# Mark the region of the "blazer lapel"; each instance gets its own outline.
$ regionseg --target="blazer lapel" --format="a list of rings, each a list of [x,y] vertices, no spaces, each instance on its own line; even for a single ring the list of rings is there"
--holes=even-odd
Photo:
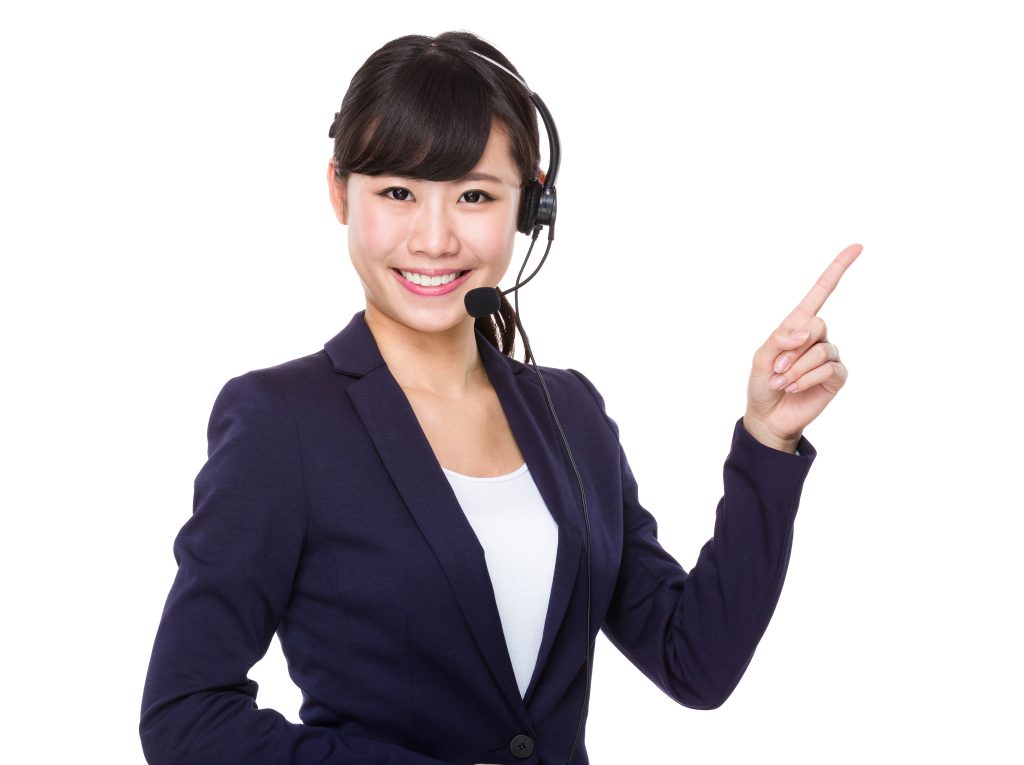
[[[553,584],[536,668],[525,698],[520,698],[482,549],[456,498],[403,391],[386,366],[361,311],[344,330],[324,346],[338,372],[361,378],[348,386],[348,396],[366,428],[383,463],[414,520],[441,565],[475,639],[496,682],[516,709],[529,701],[564,618],[579,572],[583,528],[574,490],[568,480],[571,470],[538,383],[522,363],[506,358],[477,333],[478,346],[489,377],[539,491],[557,523],[559,536]]]
[[[535,372],[518,361],[510,360],[478,334],[478,346],[487,371],[537,488],[557,523],[559,535],[554,575],[541,644],[534,672],[523,701],[528,705],[549,658],[559,630],[564,620],[578,578],[584,531],[577,489],[568,478],[574,474],[557,431]]]

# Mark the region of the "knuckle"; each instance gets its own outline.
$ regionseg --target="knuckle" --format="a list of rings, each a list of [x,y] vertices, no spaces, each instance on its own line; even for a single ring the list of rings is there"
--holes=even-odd
[[[830,278],[827,274],[824,274],[818,279],[817,284],[818,286],[827,290],[832,291],[835,287],[837,283],[837,280]]]

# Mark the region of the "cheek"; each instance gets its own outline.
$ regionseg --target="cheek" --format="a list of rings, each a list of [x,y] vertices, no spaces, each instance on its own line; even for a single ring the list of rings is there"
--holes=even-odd
[[[371,207],[361,207],[355,211],[349,222],[348,239],[350,251],[354,257],[368,258],[381,257],[389,253],[401,240],[400,226],[383,211]]]
[[[472,220],[462,230],[461,237],[464,243],[469,245],[478,256],[492,262],[507,263],[511,259],[516,233],[514,217],[503,216],[499,219],[488,216],[480,216],[480,220]]]

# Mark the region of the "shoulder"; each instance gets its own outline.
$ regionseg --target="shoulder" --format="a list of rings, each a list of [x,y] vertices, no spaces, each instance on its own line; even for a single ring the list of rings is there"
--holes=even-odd
[[[253,415],[259,413],[265,417],[291,418],[322,408],[324,401],[338,400],[339,388],[348,378],[335,372],[325,352],[322,350],[269,366],[249,370],[232,377],[223,384],[214,404],[214,414],[228,407],[241,408]]]
[[[617,440],[619,433],[618,426],[606,413],[605,400],[595,384],[578,369],[550,367],[541,365],[539,368],[557,411],[571,413],[577,416],[590,429],[596,424],[607,435],[607,428]],[[533,365],[526,365],[513,362],[523,367],[517,376],[535,386],[541,386]]]
[[[549,367],[541,365],[540,370],[545,382],[553,392],[557,390],[561,395],[578,397],[582,393],[588,399],[592,399],[594,404],[602,411],[604,410],[604,399],[592,381],[580,371],[570,368]],[[524,368],[520,375],[532,380],[538,380],[533,366],[520,364]]]
[[[270,366],[250,370],[241,376],[252,376],[260,379],[284,392],[296,387],[318,380],[331,379],[335,374],[325,350],[321,350]]]
[[[337,384],[340,380],[352,378],[336,371],[328,354],[323,348],[309,354],[273,365],[250,370],[241,376],[256,377],[279,390],[283,395],[290,396],[308,390],[331,384]]]

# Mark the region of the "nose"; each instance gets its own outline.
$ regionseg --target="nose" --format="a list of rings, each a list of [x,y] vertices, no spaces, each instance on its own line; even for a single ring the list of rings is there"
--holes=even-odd
[[[436,258],[457,254],[459,247],[459,240],[444,198],[429,197],[420,203],[412,221],[408,241],[408,249],[413,254]]]

